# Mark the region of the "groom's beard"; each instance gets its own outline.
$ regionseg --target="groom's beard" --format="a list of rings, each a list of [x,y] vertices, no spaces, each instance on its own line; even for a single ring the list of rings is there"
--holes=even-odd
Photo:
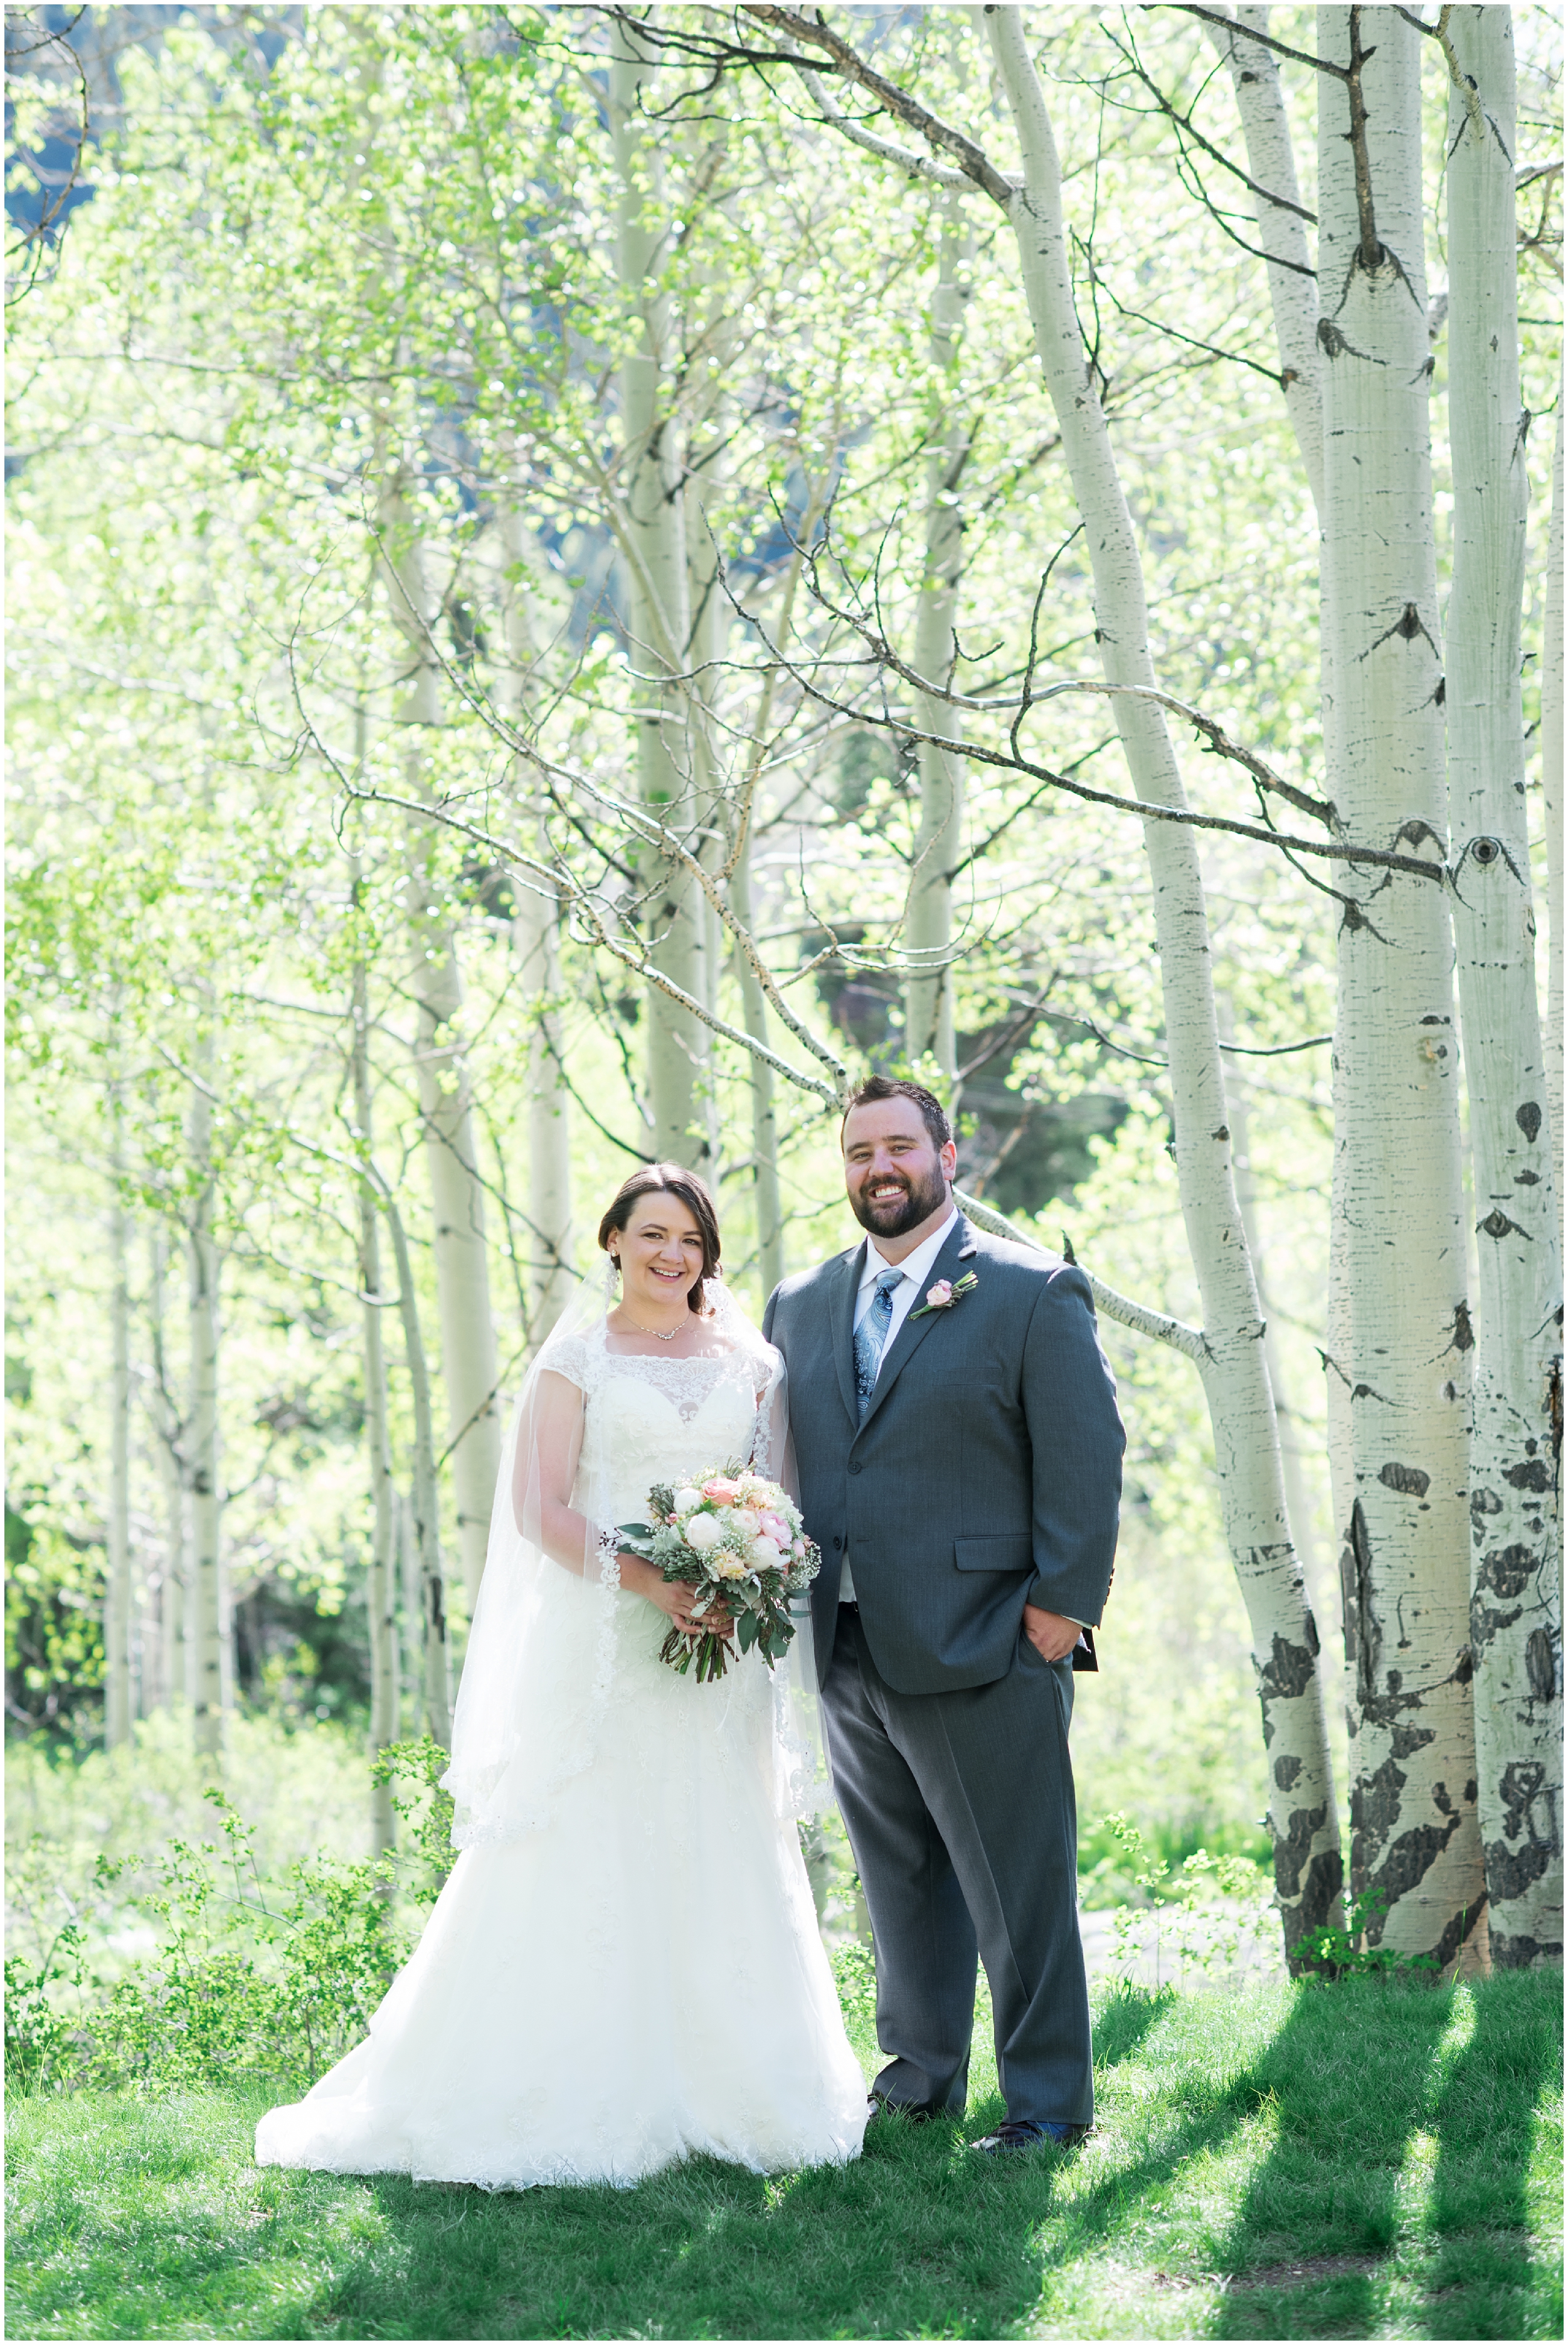
[[[904,1192],[899,1197],[885,1196],[874,1204],[868,1201],[865,1188],[850,1194],[851,1208],[862,1227],[879,1238],[897,1238],[916,1227],[947,1203],[946,1182],[938,1164],[927,1178],[919,1183],[908,1180],[906,1176],[883,1176],[881,1185],[886,1187],[888,1177],[899,1178]]]

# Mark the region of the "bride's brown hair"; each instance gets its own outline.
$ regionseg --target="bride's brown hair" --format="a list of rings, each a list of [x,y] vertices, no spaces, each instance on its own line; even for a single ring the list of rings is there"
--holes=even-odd
[[[608,1240],[612,1231],[624,1234],[636,1199],[651,1193],[668,1193],[677,1196],[693,1214],[703,1242],[703,1256],[698,1281],[688,1293],[689,1308],[701,1313],[703,1282],[720,1272],[721,1243],[715,1204],[710,1191],[699,1176],[674,1162],[662,1162],[644,1166],[626,1178],[602,1219],[598,1233],[599,1248],[609,1253]]]

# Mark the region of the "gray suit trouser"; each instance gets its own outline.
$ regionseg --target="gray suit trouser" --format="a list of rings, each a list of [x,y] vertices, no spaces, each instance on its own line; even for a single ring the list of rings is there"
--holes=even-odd
[[[961,2115],[966,2105],[977,1955],[991,1984],[999,2078],[1009,2118],[1087,2125],[1093,2112],[1090,2026],[1076,1898],[1076,1809],[1067,1741],[1073,1691],[1070,1660],[1050,1665],[1023,1638],[1012,1670],[996,1682],[952,1691],[905,1696],[888,1686],[873,1661],[855,1609],[843,1606],[822,1699],[835,1785],[870,1914],[875,1946],[878,2041],[889,2059],[873,2088],[887,2103]]]

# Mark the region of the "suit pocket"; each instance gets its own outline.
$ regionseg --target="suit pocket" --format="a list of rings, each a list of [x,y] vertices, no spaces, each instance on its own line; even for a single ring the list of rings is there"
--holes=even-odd
[[[1026,1532],[962,1538],[955,1541],[955,1563],[959,1570],[980,1572],[1033,1572],[1034,1563],[1031,1536]]]

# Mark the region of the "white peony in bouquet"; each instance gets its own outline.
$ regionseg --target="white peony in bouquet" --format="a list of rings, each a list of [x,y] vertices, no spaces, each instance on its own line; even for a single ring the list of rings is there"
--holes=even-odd
[[[723,1678],[732,1659],[756,1647],[771,1668],[794,1636],[788,1599],[818,1576],[821,1550],[805,1534],[799,1511],[778,1484],[731,1465],[706,1472],[676,1487],[656,1484],[648,1494],[649,1522],[619,1526],[622,1546],[657,1567],[666,1582],[689,1581],[697,1589],[693,1614],[724,1613],[732,1626],[693,1638],[672,1628],[661,1649],[660,1659],[684,1674],[695,1661],[699,1682]]]

